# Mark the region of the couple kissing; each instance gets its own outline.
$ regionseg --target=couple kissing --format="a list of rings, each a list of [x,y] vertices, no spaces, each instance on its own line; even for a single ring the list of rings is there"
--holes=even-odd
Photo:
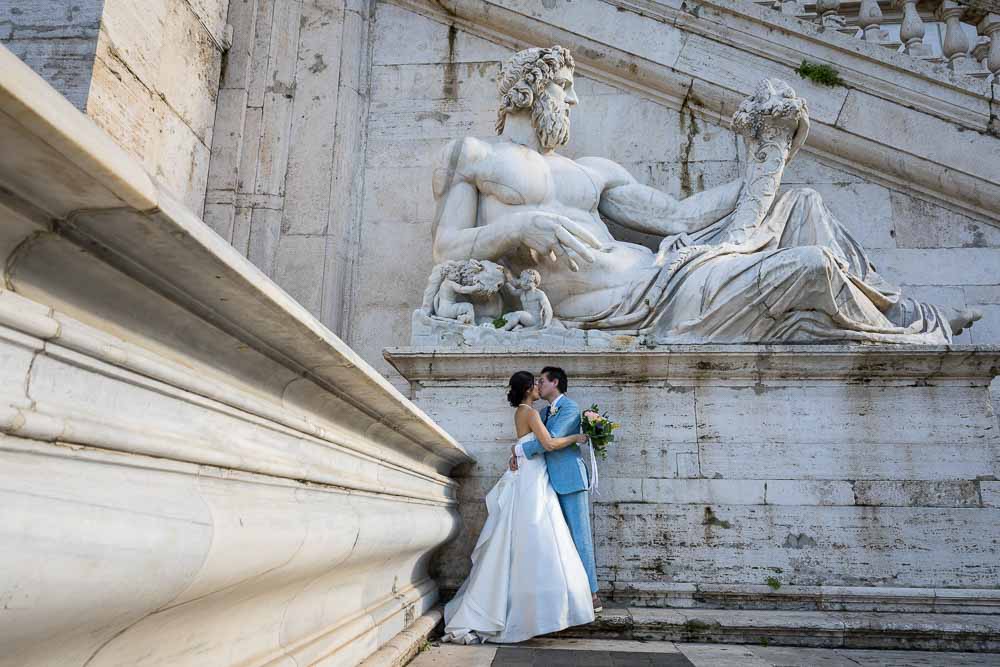
[[[453,599],[445,606],[445,641],[460,643],[512,643],[593,621],[595,612],[602,611],[597,594],[593,543],[588,505],[589,477],[579,446],[588,440],[580,433],[581,413],[577,404],[565,394],[569,385],[566,373],[558,367],[545,367],[537,378],[530,372],[520,371],[511,376],[507,398],[514,411],[514,430],[517,437],[507,469],[486,497],[488,516],[473,551],[471,572]],[[538,413],[531,405],[539,399],[550,403]]]

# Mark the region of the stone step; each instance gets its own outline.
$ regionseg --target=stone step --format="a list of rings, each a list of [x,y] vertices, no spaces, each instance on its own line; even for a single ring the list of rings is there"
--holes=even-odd
[[[849,612],[880,612],[1000,615],[1000,590],[944,588],[811,586],[788,585],[777,586],[746,584],[703,584],[635,581],[618,581],[610,584],[602,594],[609,607],[624,608],[638,607],[659,608],[758,610]]]
[[[835,648],[906,649],[990,652],[1000,652],[1000,615],[840,612],[626,608],[604,610],[594,623],[567,629],[553,636],[562,637],[775,645]]]

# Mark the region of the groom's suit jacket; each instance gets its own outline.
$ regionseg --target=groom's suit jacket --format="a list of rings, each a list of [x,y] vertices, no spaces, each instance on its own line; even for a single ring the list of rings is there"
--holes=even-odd
[[[528,459],[540,454],[544,454],[550,481],[557,494],[568,494],[586,489],[588,485],[588,474],[582,458],[580,446],[575,444],[559,450],[547,452],[537,439],[531,439],[522,445],[523,452]],[[550,416],[550,406],[545,407],[541,412],[541,417],[552,437],[561,437],[580,433],[580,410],[576,403],[564,394],[558,401],[556,413]]]

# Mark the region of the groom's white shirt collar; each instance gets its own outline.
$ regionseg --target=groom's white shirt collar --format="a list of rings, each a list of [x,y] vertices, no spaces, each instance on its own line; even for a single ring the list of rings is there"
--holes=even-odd
[[[549,406],[551,412],[551,409],[556,407],[558,403],[565,395],[566,394],[560,394]]]

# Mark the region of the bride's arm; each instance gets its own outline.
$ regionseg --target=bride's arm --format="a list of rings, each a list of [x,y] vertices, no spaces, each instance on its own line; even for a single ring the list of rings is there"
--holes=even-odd
[[[553,451],[561,449],[574,444],[581,444],[587,441],[587,436],[581,434],[577,434],[560,437],[552,437],[545,425],[542,421],[540,416],[536,411],[529,418],[529,424],[533,434],[538,441],[546,451]]]

